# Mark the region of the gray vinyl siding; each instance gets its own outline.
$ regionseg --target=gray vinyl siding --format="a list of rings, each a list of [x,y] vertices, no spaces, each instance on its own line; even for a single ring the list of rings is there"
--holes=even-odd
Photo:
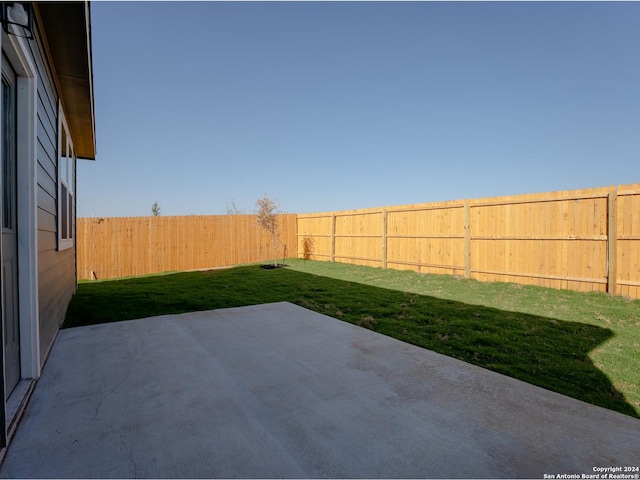
[[[37,34],[37,42],[29,42],[38,76],[37,93],[37,179],[37,229],[40,349],[40,358],[44,362],[64,318],[68,304],[76,288],[76,246],[58,252],[57,227],[58,184],[57,177],[58,171],[57,167],[58,93],[41,46],[41,37]]]

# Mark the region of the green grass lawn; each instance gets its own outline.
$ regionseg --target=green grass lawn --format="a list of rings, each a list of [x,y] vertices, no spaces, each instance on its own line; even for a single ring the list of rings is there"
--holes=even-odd
[[[503,283],[485,283],[443,275],[424,275],[408,271],[387,270],[336,263],[288,259],[289,268],[264,270],[255,265],[200,272],[187,272],[81,283],[69,306],[64,328],[175,313],[286,301],[396,338],[594,404],[640,418],[640,302],[598,293],[585,293]]]

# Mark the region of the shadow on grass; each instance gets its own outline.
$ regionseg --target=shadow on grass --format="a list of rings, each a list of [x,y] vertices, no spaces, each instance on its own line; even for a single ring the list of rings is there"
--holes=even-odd
[[[378,332],[524,381],[590,403],[636,417],[640,416],[589,358],[589,352],[613,336],[613,331],[596,326],[507,311],[382,288],[284,269],[265,270],[254,265],[224,270],[182,273],[81,284],[69,307],[63,328],[178,313],[285,301],[356,324],[365,325]]]

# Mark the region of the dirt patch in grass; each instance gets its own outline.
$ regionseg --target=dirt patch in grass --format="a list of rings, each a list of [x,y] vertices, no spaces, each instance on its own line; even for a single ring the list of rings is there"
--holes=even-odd
[[[283,268],[289,266],[286,264],[280,263],[278,264],[264,264],[260,265],[260,268],[263,269],[267,270],[271,270],[279,268]]]

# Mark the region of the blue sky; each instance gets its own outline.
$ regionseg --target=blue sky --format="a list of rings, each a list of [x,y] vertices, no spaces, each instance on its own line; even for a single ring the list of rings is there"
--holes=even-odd
[[[158,201],[162,215],[224,214],[230,202],[248,212],[265,192],[279,201],[284,212],[303,213],[583,188],[640,182],[640,3],[526,2],[92,2],[94,85],[98,160],[78,162],[78,216],[150,216],[152,202]]]

